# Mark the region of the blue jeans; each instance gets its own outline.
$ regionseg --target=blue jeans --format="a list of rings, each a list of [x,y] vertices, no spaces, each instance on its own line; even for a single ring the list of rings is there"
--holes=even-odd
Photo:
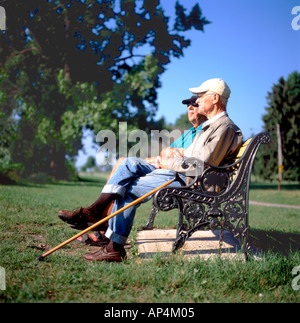
[[[157,169],[152,165],[139,158],[131,157],[123,160],[111,177],[107,184],[103,188],[102,193],[115,193],[121,196],[120,200],[115,200],[112,212],[115,212],[121,208],[129,204],[138,198],[146,194],[170,180],[174,178],[175,172],[170,170]],[[106,237],[117,243],[124,245],[131,231],[136,211],[138,205],[134,205],[116,216],[109,220],[109,227],[106,232]],[[169,184],[173,187],[182,186],[178,181]],[[143,203],[148,201],[153,197],[151,196],[142,201]],[[178,175],[185,181],[185,176],[180,174]]]

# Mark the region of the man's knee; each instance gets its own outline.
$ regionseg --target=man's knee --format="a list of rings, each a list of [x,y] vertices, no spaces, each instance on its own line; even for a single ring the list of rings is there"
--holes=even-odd
[[[145,165],[148,163],[141,158],[135,157],[127,157],[126,159],[125,157],[124,164],[129,165],[136,166],[141,165]]]

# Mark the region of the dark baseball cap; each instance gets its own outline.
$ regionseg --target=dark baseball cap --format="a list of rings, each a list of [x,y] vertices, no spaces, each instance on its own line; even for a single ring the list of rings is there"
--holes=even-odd
[[[182,103],[182,104],[189,105],[198,106],[196,103],[196,101],[198,97],[199,96],[192,96],[191,98],[183,100]]]

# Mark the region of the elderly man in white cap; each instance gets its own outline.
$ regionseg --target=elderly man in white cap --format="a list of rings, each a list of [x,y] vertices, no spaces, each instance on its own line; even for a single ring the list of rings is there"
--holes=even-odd
[[[206,116],[208,120],[202,125],[202,130],[195,138],[192,144],[184,153],[184,158],[191,164],[192,160],[197,160],[200,167],[205,162],[217,166],[221,164],[225,164],[235,156],[241,145],[243,137],[240,130],[228,116],[226,109],[228,100],[231,92],[229,87],[223,79],[215,78],[207,81],[195,88],[190,88],[190,91],[198,96],[196,103],[198,106],[198,112]],[[183,172],[182,161],[175,159],[170,159],[166,168],[179,172]],[[190,175],[194,175],[194,167],[191,165],[183,173]]]
[[[194,114],[205,115],[208,120],[202,125],[202,129],[194,138],[192,143],[184,152],[184,157],[179,153],[173,157],[161,162],[165,164],[162,170],[157,168],[161,166],[146,163],[143,159],[133,157],[124,159],[105,185],[99,198],[92,206],[98,210],[98,214],[92,214],[88,212],[88,208],[73,212],[61,210],[58,216],[64,221],[71,224],[80,222],[85,223],[90,222],[97,223],[102,217],[102,213],[111,202],[115,200],[112,212],[115,212],[142,196],[170,180],[174,178],[174,174],[178,171],[181,181],[172,182],[172,186],[180,186],[189,181],[189,176],[193,175],[195,171],[193,166],[182,167],[183,162],[197,161],[201,168],[205,167],[203,161],[216,166],[226,163],[228,159],[233,159],[241,146],[243,137],[241,131],[229,118],[226,111],[227,101],[230,95],[230,90],[227,84],[221,79],[212,79],[205,82],[198,87],[189,89],[193,94],[197,95],[196,104],[189,105],[189,109],[194,109]],[[95,253],[85,255],[86,260],[97,261],[122,261],[126,256],[124,246],[131,231],[137,207],[133,206],[109,220],[109,226],[103,239],[104,247]]]

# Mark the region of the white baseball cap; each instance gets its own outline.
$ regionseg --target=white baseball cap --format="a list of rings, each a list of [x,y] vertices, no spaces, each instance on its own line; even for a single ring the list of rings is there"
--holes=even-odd
[[[215,79],[210,79],[201,84],[199,87],[188,89],[194,94],[198,94],[203,93],[209,91],[215,92],[216,93],[223,97],[228,99],[230,95],[231,91],[229,87],[223,79],[217,78],[213,78]]]

